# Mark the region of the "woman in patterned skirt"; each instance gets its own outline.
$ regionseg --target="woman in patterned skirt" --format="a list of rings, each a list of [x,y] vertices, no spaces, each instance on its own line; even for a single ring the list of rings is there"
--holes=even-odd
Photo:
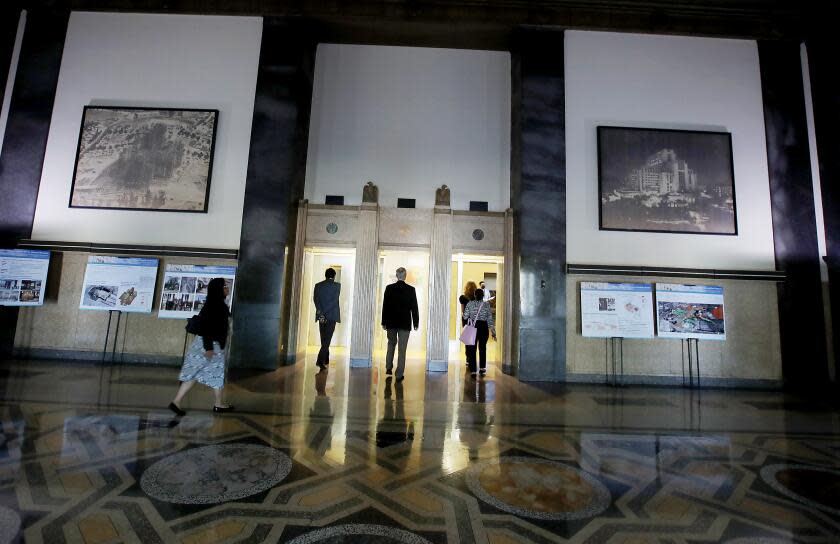
[[[213,412],[227,412],[233,410],[232,406],[223,403],[223,391],[225,376],[225,366],[224,349],[227,341],[230,313],[225,298],[230,294],[223,278],[215,278],[208,283],[206,301],[199,314],[201,335],[195,337],[185,356],[179,379],[182,382],[177,394],[168,407],[177,415],[182,416],[187,413],[180,406],[183,398],[197,381],[214,390],[215,399]]]

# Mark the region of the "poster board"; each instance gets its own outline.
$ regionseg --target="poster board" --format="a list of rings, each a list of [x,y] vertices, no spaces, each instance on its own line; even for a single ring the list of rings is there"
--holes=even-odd
[[[43,305],[50,258],[50,252],[42,250],[0,249],[0,306],[39,306]]]
[[[653,284],[634,283],[581,282],[581,323],[583,337],[608,338],[614,337],[629,338],[654,338],[653,309]]]
[[[115,310],[125,312],[151,313],[158,267],[158,258],[128,258],[105,256],[89,256],[84,278],[80,302],[80,310]]]
[[[203,306],[207,292],[207,286],[211,279],[219,277],[224,278],[229,292],[225,302],[230,306],[233,296],[236,270],[236,266],[212,266],[181,264],[166,264],[162,290],[158,308],[158,318],[165,318],[186,319],[199,312]]]
[[[717,340],[722,341],[726,339],[724,305],[724,288],[719,286],[656,283],[657,332],[659,337],[668,338]]]

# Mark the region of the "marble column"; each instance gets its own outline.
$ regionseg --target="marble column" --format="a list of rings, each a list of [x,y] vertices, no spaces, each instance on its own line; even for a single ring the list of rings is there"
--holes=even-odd
[[[514,254],[520,255],[510,276],[514,283],[514,321],[517,327],[514,342],[514,363],[511,369],[522,381],[563,381],[566,371],[566,285],[565,156],[564,33],[558,30],[522,29],[515,37],[515,46],[512,52],[512,108],[511,199],[514,212]]]
[[[446,372],[448,367],[451,269],[452,253],[452,212],[449,206],[437,205],[434,210],[430,254],[430,276],[429,309],[427,339],[427,371]]]
[[[840,133],[837,129],[840,124],[840,87],[836,82],[836,60],[837,40],[832,38],[823,38],[818,40],[810,39],[806,41],[814,119],[814,127],[819,164],[820,182],[824,224],[819,226],[825,231],[827,260],[829,264],[829,284],[831,315],[835,365],[835,380],[840,382]]]
[[[356,247],[355,264],[355,277],[351,339],[350,367],[372,367],[372,358],[374,327],[379,325],[379,316],[375,316],[377,304],[378,252],[378,204],[365,203],[361,205],[359,216],[359,233]]]
[[[0,247],[14,247],[19,239],[31,236],[43,164],[69,17],[69,13],[53,14],[35,10],[28,12],[14,84],[12,91],[0,160],[0,187],[3,193],[0,199]],[[0,357],[10,355],[13,347],[18,315],[18,308],[0,307]],[[14,16],[14,28],[16,31],[18,18]]]
[[[292,275],[286,264],[295,251],[296,204],[303,194],[316,38],[304,24],[290,24],[279,18],[265,17],[263,27],[243,209],[239,262],[233,309],[233,333],[229,356],[230,366],[270,369],[287,362],[288,319],[291,304]]]
[[[794,42],[760,42],[758,44],[764,110],[774,243],[777,268],[787,273],[785,282],[779,285],[779,316],[783,377],[788,385],[809,389],[826,386],[828,379],[826,343],[816,218],[799,44]]]

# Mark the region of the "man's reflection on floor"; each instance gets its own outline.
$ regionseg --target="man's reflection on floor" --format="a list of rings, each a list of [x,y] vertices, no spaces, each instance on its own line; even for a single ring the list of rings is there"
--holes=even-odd
[[[403,385],[400,381],[394,384],[391,376],[385,379],[384,394],[385,401],[384,403],[383,418],[378,422],[376,434],[376,442],[377,448],[384,448],[414,440],[414,422],[406,421],[403,399]]]
[[[326,385],[329,372],[328,368],[324,368],[315,375],[315,382],[316,396],[310,409],[306,435],[307,446],[316,454],[322,457],[331,447],[333,416],[330,399],[326,394]]]
[[[467,447],[470,460],[476,460],[480,457],[479,452],[481,448],[487,441],[495,419],[488,414],[488,406],[486,402],[486,391],[487,383],[484,378],[474,378],[465,376],[463,400],[459,407],[458,416],[458,434],[462,443]]]

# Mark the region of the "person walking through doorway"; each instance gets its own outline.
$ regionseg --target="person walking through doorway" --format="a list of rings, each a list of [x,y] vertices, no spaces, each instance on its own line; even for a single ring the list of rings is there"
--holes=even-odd
[[[319,368],[323,370],[329,363],[329,348],[336,324],[340,322],[340,314],[339,297],[341,288],[340,283],[335,282],[336,271],[332,268],[328,268],[325,272],[325,279],[315,285],[313,295],[316,312],[316,320],[319,324],[319,329],[321,344],[316,363]]]
[[[397,281],[387,286],[384,293],[382,316],[382,327],[387,331],[388,343],[386,358],[386,374],[391,375],[393,371],[393,363],[395,348],[399,344],[398,362],[395,377],[397,382],[401,382],[404,378],[406,350],[412,324],[415,331],[419,329],[419,314],[415,288],[405,283],[406,275],[406,269],[401,267],[396,270]]]
[[[475,345],[470,346],[466,346],[468,354],[469,368],[471,376],[476,376],[476,349],[478,353],[479,371],[482,376],[486,374],[486,347],[488,339],[491,334],[494,340],[496,339],[495,322],[490,305],[483,300],[484,294],[483,290],[477,289],[474,294],[475,299],[467,303],[465,310],[465,314],[468,320],[474,323],[477,331]]]
[[[169,408],[179,417],[187,414],[181,407],[182,399],[197,381],[213,389],[215,400],[213,407],[213,412],[227,412],[233,410],[232,406],[223,403],[223,391],[225,379],[225,349],[228,333],[230,312],[225,300],[229,294],[229,290],[223,278],[215,278],[208,283],[206,302],[199,313],[199,328],[201,332],[197,335],[187,351],[179,378],[181,385]]]

